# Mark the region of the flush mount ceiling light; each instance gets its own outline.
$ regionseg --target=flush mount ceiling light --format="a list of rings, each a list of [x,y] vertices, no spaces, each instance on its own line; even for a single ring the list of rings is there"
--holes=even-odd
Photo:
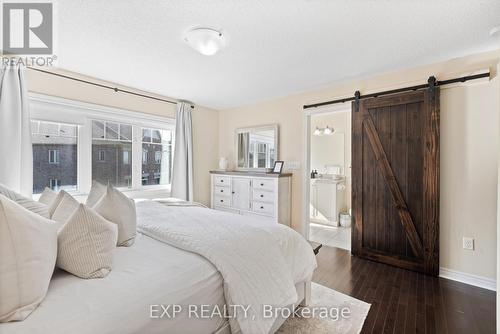
[[[207,56],[215,55],[221,48],[225,46],[225,42],[224,35],[219,31],[209,28],[196,28],[188,31],[184,39],[189,46],[200,53]]]

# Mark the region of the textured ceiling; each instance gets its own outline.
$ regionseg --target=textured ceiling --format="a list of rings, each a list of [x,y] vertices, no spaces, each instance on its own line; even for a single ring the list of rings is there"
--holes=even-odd
[[[209,107],[224,109],[282,96],[353,78],[358,78],[382,72],[421,65],[496,48],[495,42],[489,35],[490,28],[500,24],[500,1],[496,0],[342,0],[218,0],[158,0],[144,1],[56,0],[56,53],[58,57],[58,67],[175,98],[184,99]],[[183,42],[184,32],[199,25],[223,30],[228,40],[227,47],[214,56],[208,57],[196,53]]]

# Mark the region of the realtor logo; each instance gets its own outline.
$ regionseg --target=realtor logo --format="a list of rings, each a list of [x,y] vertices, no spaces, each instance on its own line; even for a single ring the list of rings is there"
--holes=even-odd
[[[3,3],[3,50],[4,54],[26,55],[31,54],[52,54],[53,50],[53,7],[52,3]]]

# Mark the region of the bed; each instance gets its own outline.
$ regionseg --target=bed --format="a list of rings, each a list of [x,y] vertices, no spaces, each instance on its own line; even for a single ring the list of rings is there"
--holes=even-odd
[[[248,326],[238,318],[230,317],[229,321],[223,316],[200,317],[186,312],[188,305],[206,305],[223,310],[232,298],[240,298],[234,289],[241,287],[232,285],[233,293],[227,283],[236,277],[218,260],[210,260],[213,247],[223,250],[225,246],[210,246],[210,251],[196,250],[201,247],[197,240],[196,232],[186,235],[185,227],[199,224],[208,228],[199,235],[211,230],[217,231],[217,235],[209,237],[207,243],[212,244],[213,240],[219,240],[218,244],[225,244],[224,234],[209,224],[220,221],[233,221],[238,226],[254,225],[254,231],[263,231],[280,247],[286,267],[290,270],[290,275],[282,280],[292,279],[295,291],[294,300],[286,306],[292,308],[306,299],[312,273],[316,265],[312,249],[305,249],[306,242],[298,238],[286,236],[290,232],[278,233],[283,227],[272,226],[254,219],[198,207],[184,206],[169,206],[155,201],[139,201],[137,205],[138,227],[139,232],[133,247],[116,247],[113,271],[105,279],[83,280],[60,270],[55,271],[45,300],[25,321],[0,324],[0,333],[73,333],[77,334],[96,333],[226,333],[250,332],[247,327],[240,328],[240,324]],[[285,319],[276,317],[270,327],[259,327],[271,332],[279,328]],[[182,310],[172,319],[172,308],[165,313],[167,305],[181,305]],[[234,244],[227,240],[227,252],[235,251]],[[260,257],[263,263],[269,262],[271,267],[277,263]],[[253,268],[250,260],[236,272],[245,267]],[[173,226],[172,230],[164,231],[163,226]],[[195,251],[189,248],[194,239]],[[252,297],[260,295],[255,288]],[[174,237],[170,239],[165,236],[173,233]],[[245,226],[244,233],[249,233]]]

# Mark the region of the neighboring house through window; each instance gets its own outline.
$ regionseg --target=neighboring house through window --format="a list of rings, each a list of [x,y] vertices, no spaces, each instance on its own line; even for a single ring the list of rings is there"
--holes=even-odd
[[[169,185],[172,166],[173,138],[174,123],[172,119],[125,110],[32,93],[29,98],[30,105],[33,153],[33,194],[40,194],[45,187],[88,193],[94,180],[103,184],[111,184],[117,187],[124,187],[141,190],[142,186]]]

